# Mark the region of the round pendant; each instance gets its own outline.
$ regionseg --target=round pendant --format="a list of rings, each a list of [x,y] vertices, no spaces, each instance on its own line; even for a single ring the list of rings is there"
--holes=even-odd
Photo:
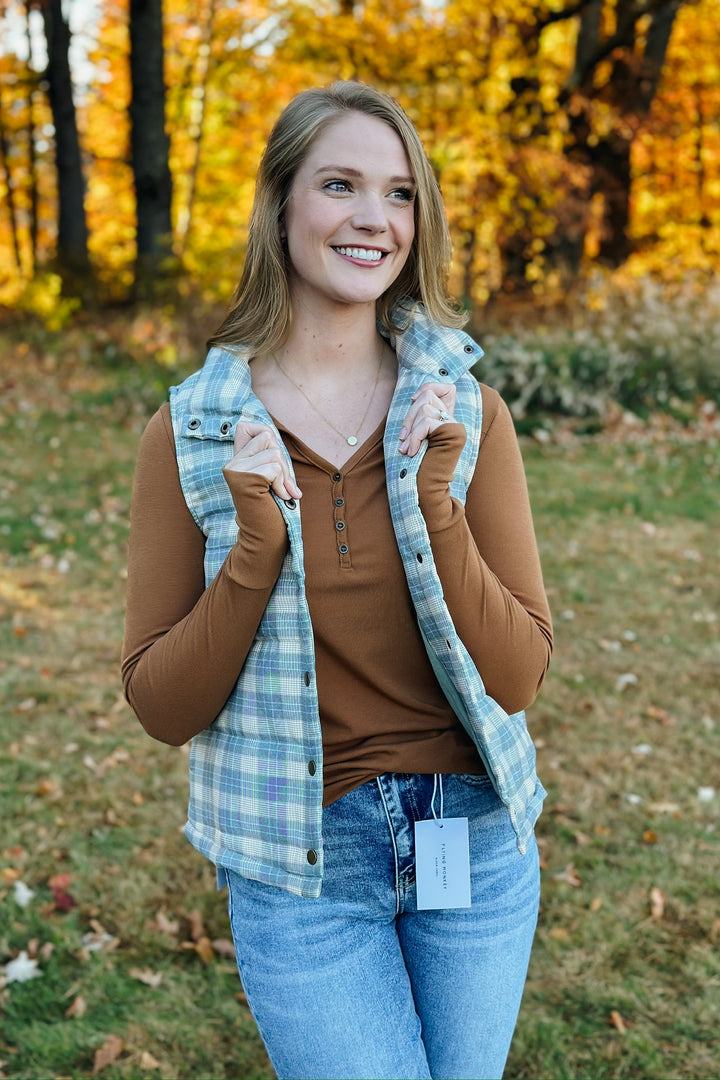
[[[357,444],[358,440],[356,436],[352,435],[351,435],[347,437],[347,442],[350,446],[354,446]]]

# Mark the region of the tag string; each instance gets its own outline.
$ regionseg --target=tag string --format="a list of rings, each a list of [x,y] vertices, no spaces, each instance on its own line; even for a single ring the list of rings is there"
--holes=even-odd
[[[444,810],[444,798],[442,778],[442,774],[434,774],[434,780],[432,797],[431,802],[431,809],[433,817],[439,828],[443,828]],[[440,798],[440,816],[438,817],[435,811],[435,798],[439,786]]]

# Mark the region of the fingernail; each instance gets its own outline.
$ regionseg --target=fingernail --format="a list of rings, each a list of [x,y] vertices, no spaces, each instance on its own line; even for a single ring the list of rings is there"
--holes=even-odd
[[[402,427],[399,433],[399,438],[401,441],[405,439],[406,438],[408,433],[406,428]]]

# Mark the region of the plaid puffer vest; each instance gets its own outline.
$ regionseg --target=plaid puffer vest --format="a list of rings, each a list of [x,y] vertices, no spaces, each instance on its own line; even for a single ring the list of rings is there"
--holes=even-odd
[[[190,796],[186,834],[191,843],[217,866],[310,898],[320,895],[323,869],[322,821],[322,748],[311,621],[305,594],[301,514],[295,500],[277,500],[288,530],[289,549],[254,641],[234,689],[214,723],[192,739],[190,751]],[[535,750],[522,713],[509,715],[487,694],[478,671],[459,638],[444,601],[425,523],[418,506],[417,475],[425,448],[411,460],[397,452],[398,434],[412,394],[426,381],[456,383],[456,417],[468,434],[450,490],[463,503],[473,473],[480,444],[482,401],[479,386],[468,370],[483,352],[466,334],[436,325],[419,308],[405,332],[392,339],[398,358],[398,382],[389,411],[384,442],[388,496],[397,542],[428,657],[451,706],[475,742],[497,792],[509,810],[520,850],[524,851],[546,795],[535,774]],[[237,538],[236,512],[221,470],[232,457],[234,428],[239,419],[272,424],[272,419],[252,391],[247,353],[212,348],[202,369],[171,390],[171,409],[180,480],[188,507],[206,537],[205,584],[211,583]]]

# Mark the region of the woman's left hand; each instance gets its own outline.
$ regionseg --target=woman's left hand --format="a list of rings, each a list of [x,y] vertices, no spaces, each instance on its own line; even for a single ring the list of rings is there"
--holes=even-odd
[[[417,454],[423,441],[443,423],[454,422],[453,412],[456,398],[456,389],[454,384],[438,383],[425,383],[412,397],[412,404],[405,418],[399,434],[399,452],[411,457]]]

